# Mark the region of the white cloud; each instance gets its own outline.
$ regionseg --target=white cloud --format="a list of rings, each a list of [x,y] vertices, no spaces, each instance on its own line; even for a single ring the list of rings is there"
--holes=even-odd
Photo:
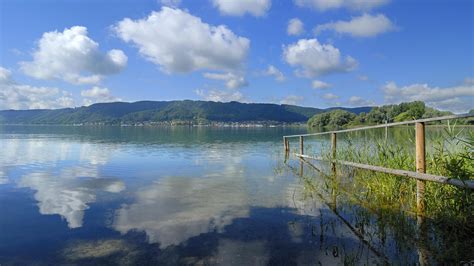
[[[227,72],[229,73],[204,73],[203,75],[205,78],[225,81],[225,84],[227,88],[234,89],[240,88],[248,85],[248,81],[243,76],[233,73]]]
[[[11,77],[11,71],[5,68],[1,67],[0,68],[0,84],[5,84],[12,83],[14,82]]]
[[[312,87],[315,89],[326,89],[331,87],[331,84],[329,84],[325,82],[318,80],[313,80],[312,83]]]
[[[47,87],[38,87],[19,84],[14,81],[11,76],[11,72],[7,69],[0,67],[0,109],[43,109],[73,107],[74,103],[72,96],[69,92],[63,91],[57,88]]]
[[[246,38],[236,35],[224,25],[214,26],[204,23],[201,19],[182,10],[164,7],[158,12],[153,12],[146,18],[135,20],[126,18],[115,25],[114,30],[120,38],[137,46],[141,55],[150,61],[160,66],[163,71],[170,73],[178,72],[183,73],[205,69],[227,71],[240,69],[249,49],[250,41]]]
[[[267,69],[263,72],[263,75],[268,76],[272,76],[276,78],[274,79],[280,82],[285,81],[286,78],[282,72],[274,66],[273,65],[269,65]]]
[[[344,72],[354,70],[357,66],[357,62],[353,57],[348,56],[342,61],[339,49],[329,44],[320,44],[317,39],[301,39],[296,43],[283,47],[283,56],[287,63],[293,66],[300,66],[302,69],[295,72],[299,75],[307,77],[314,77],[337,72]]]
[[[348,101],[348,104],[352,106],[370,106],[375,105],[375,102],[371,100],[363,99],[362,97],[356,96],[351,96]]]
[[[56,31],[44,33],[38,42],[38,46],[33,53],[33,61],[25,62],[20,62],[21,70],[28,75],[40,79],[60,79],[75,84],[84,84],[97,83],[106,75],[114,74],[119,72],[127,65],[127,57],[121,50],[111,49],[105,54],[99,51],[99,44],[88,37],[87,27],[75,26],[60,32]]]
[[[330,93],[327,93],[323,95],[322,98],[328,100],[335,100],[340,98],[340,96]]]
[[[95,103],[104,102],[114,102],[121,101],[121,99],[114,96],[113,96],[108,88],[103,88],[96,86],[95,86],[90,89],[81,91],[81,96],[84,97],[83,102],[84,106],[88,106]]]
[[[165,6],[173,7],[177,7],[181,4],[181,0],[159,0],[160,3]]]
[[[239,91],[233,90],[228,90],[230,89],[225,90],[213,89],[205,91],[201,89],[202,90],[197,90],[195,91],[197,95],[208,101],[223,102],[228,102],[233,101],[244,102],[246,99],[243,94]]]
[[[290,95],[288,96],[287,96],[280,101],[280,104],[295,105],[296,105],[300,104],[303,100],[304,98],[302,96]]]
[[[339,21],[318,25],[314,30],[316,34],[326,30],[332,30],[338,33],[343,34],[348,34],[354,37],[372,37],[395,29],[396,28],[393,24],[385,15],[381,14],[373,15],[368,14],[364,14],[358,17],[354,17],[349,21]]]
[[[271,5],[271,0],[237,0],[239,1],[231,0],[212,0],[215,7],[217,7],[222,14],[236,16],[241,16],[248,13],[254,16],[261,16],[265,15],[268,10],[270,9]]]
[[[366,75],[359,75],[357,78],[358,80],[363,81],[368,81],[369,79],[370,78]]]
[[[304,31],[304,26],[303,22],[299,19],[298,18],[294,18],[289,20],[287,30],[288,35],[299,35],[303,33]]]
[[[320,11],[324,11],[332,9],[345,8],[352,10],[370,10],[378,7],[388,3],[390,0],[294,0],[295,4],[301,7],[308,7],[316,9]]]
[[[413,84],[406,86],[398,87],[395,82],[388,82],[381,88],[384,93],[384,98],[386,103],[396,103],[412,101],[424,101],[427,105],[438,109],[451,111],[459,113],[466,112],[474,108],[474,84],[470,83],[468,78],[463,84],[456,86],[444,88],[435,87],[431,87],[427,84]]]

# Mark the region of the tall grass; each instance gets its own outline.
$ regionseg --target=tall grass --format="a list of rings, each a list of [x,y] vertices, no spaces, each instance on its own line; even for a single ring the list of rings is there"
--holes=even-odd
[[[429,146],[426,163],[427,173],[439,175],[462,180],[474,180],[474,133],[463,128],[458,128],[448,124],[443,134],[438,135],[427,140]],[[349,134],[338,148],[337,159],[386,167],[396,169],[415,170],[415,156],[413,139],[409,137],[404,139],[405,144],[382,139],[378,139],[363,142],[359,141],[355,142]],[[432,182],[427,182],[426,189],[426,216],[430,217],[454,219],[464,223],[473,218],[474,212],[474,192],[469,189],[459,188],[454,186]],[[366,188],[364,192],[367,197],[374,197],[379,201],[393,204],[394,199],[398,200],[399,207],[405,206],[414,211],[416,207],[416,181],[411,178],[402,177],[362,170],[358,170],[359,174],[354,175],[358,182]]]
[[[337,188],[326,185],[318,187],[305,177],[303,184],[310,190],[325,189],[342,191],[347,201],[351,203],[353,214],[357,217],[368,217],[368,212],[377,213],[378,220],[370,238],[385,239],[388,227],[392,228],[393,237],[398,244],[415,245],[421,237],[416,224],[416,179],[397,176],[347,167],[337,166]],[[427,247],[434,262],[456,263],[460,261],[474,259],[474,190],[426,181],[425,199],[426,205],[424,216],[427,221]],[[337,159],[365,164],[376,165],[396,169],[415,171],[415,148],[413,128],[402,128],[390,133],[388,138],[384,139],[384,134],[354,132],[338,137]],[[453,126],[448,123],[442,131],[427,135],[427,150],[426,163],[427,173],[463,180],[474,180],[474,132],[469,128]],[[329,159],[331,155],[330,148],[326,143],[318,147],[317,154]],[[411,241],[415,243],[410,244],[410,236],[416,236]]]

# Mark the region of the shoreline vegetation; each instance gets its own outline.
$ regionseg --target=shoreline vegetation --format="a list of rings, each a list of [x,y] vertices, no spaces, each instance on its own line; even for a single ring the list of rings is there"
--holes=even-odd
[[[364,112],[356,114],[342,110],[334,110],[314,115],[314,116],[309,119],[307,124],[309,128],[316,128],[321,130],[347,128],[351,128],[381,124],[414,120],[426,118],[431,118],[451,115],[454,113],[447,111],[440,111],[430,107],[425,106],[425,103],[420,101],[413,102],[401,103],[397,105],[386,105],[378,107],[373,107],[368,113]],[[466,118],[462,119],[456,119],[458,124],[467,125],[474,125],[474,118]],[[440,124],[443,122],[434,122],[431,124]],[[474,109],[468,113],[474,114]]]

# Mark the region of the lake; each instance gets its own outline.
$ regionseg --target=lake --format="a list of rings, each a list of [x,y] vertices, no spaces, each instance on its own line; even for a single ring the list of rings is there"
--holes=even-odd
[[[0,126],[0,265],[56,265],[60,264],[183,265],[284,265],[383,264],[388,262],[396,264],[415,264],[431,250],[430,245],[424,246],[412,238],[414,233],[407,229],[416,225],[416,216],[400,216],[406,225],[394,226],[380,217],[381,213],[351,199],[358,191],[341,192],[329,189],[327,177],[292,157],[285,161],[282,136],[307,132],[305,128],[292,127],[256,128],[169,127],[165,128],[129,127],[6,126]],[[432,234],[438,244],[448,245],[434,230]],[[325,139],[312,143],[313,151],[316,144],[325,145]],[[463,235],[459,241],[470,239],[473,235]],[[319,165],[323,171],[328,170],[326,165]],[[342,183],[350,184],[350,176]]]

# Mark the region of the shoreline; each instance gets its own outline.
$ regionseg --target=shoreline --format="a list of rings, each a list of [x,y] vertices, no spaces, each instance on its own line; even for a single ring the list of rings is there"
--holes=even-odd
[[[86,123],[82,124],[0,124],[0,128],[2,126],[54,126],[77,127],[104,127],[108,126],[115,127],[205,127],[228,128],[262,128],[285,127],[307,127],[306,123],[245,123],[236,122],[232,123],[222,123],[200,124],[173,123],[151,123],[119,124],[95,123],[90,124]]]

